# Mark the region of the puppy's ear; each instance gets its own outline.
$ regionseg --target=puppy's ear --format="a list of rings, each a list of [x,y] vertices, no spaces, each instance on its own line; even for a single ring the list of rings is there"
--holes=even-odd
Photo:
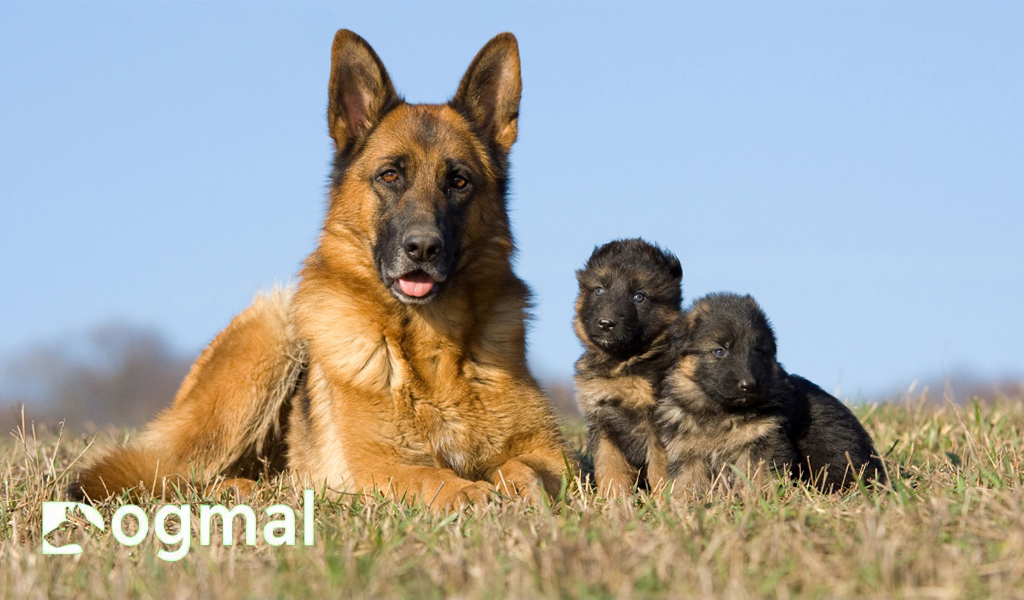
[[[770,320],[765,315],[765,324],[767,340],[767,346],[773,360],[777,361],[777,337],[774,331],[774,328]]]
[[[513,34],[506,32],[493,37],[476,55],[464,76],[453,99],[450,104],[468,118],[507,155],[517,137],[517,124],[522,86],[521,82],[520,63],[517,40]]]
[[[671,343],[674,353],[681,355],[693,353],[693,334],[696,328],[696,321],[699,317],[691,311],[681,311],[670,326],[670,333]]]
[[[667,256],[668,262],[668,266],[671,277],[676,281],[681,281],[682,279],[683,273],[680,261],[676,256],[670,254]]]
[[[576,278],[580,286],[582,287],[584,283],[585,275],[586,270],[582,269],[577,269],[575,272]]]
[[[329,85],[328,126],[337,151],[347,152],[371,130],[385,113],[397,104],[401,102],[380,59],[368,43],[352,31],[341,29],[336,34],[333,42],[331,60],[332,64]]]

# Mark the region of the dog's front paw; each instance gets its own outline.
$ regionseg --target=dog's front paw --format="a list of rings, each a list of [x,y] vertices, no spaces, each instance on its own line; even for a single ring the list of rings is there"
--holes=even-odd
[[[540,505],[546,493],[544,489],[542,479],[534,470],[524,464],[511,462],[506,464],[494,474],[494,483],[497,492],[506,497],[523,501],[531,505]]]
[[[495,490],[486,482],[481,481],[477,481],[459,488],[443,505],[444,510],[448,511],[455,510],[461,510],[473,504],[482,504],[494,497]]]
[[[226,496],[230,499],[237,501],[241,501],[253,497],[257,489],[256,481],[246,478],[229,478],[207,487],[206,492],[209,495],[217,498]]]

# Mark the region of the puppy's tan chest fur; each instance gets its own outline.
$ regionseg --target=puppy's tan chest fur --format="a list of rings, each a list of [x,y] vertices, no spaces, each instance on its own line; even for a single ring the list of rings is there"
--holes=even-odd
[[[770,417],[752,419],[741,415],[725,415],[711,421],[705,418],[700,418],[678,407],[664,407],[660,413],[660,420],[669,427],[662,427],[662,432],[668,432],[663,438],[670,462],[697,461],[706,462],[713,471],[727,464],[736,462],[765,440],[768,435],[780,426],[779,419]]]
[[[667,396],[660,401],[656,412],[660,436],[666,450],[669,475],[675,479],[679,493],[703,493],[720,473],[731,479],[725,467],[732,465],[750,474],[757,470],[760,461],[772,455],[772,435],[782,426],[781,416],[752,413],[730,414],[715,408],[715,404],[686,373],[677,371],[667,378]]]
[[[644,377],[629,375],[604,377],[587,374],[575,376],[579,402],[584,413],[597,413],[608,410],[645,411],[655,406],[656,398],[652,384]]]

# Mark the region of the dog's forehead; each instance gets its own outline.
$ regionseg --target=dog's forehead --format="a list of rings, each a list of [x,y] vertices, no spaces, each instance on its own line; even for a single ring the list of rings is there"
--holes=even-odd
[[[633,276],[628,269],[621,265],[602,265],[585,270],[585,279],[593,285],[600,285],[604,287],[615,287],[617,286],[628,287],[632,285]]]
[[[415,105],[405,104],[397,107],[385,116],[368,139],[363,156],[370,160],[386,157],[407,156],[419,161],[434,163],[453,160],[469,164],[478,168],[489,168],[486,148],[463,117],[448,105]]]
[[[653,291],[667,286],[678,285],[668,270],[664,267],[658,266],[658,268],[652,268],[642,269],[638,275],[636,282],[639,286],[647,289]]]
[[[700,317],[697,321],[698,325],[696,333],[699,340],[707,344],[727,344],[734,348],[753,346],[756,342],[753,330],[743,320],[739,319],[725,311],[715,310],[703,311]]]
[[[730,343],[734,351],[744,350],[751,351],[766,344],[769,338],[755,323],[739,318],[731,317],[716,323],[713,330],[715,334],[721,341]]]

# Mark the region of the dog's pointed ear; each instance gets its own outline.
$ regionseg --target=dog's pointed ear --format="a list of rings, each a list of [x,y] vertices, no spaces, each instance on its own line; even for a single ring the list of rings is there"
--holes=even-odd
[[[681,264],[678,258],[673,255],[668,255],[668,266],[670,275],[674,281],[679,281],[681,282],[683,274]]]
[[[691,338],[691,334],[694,328],[694,315],[689,311],[681,311],[670,325],[670,334],[671,342],[674,352],[681,354],[688,354],[692,352]]]
[[[517,125],[521,92],[522,88],[518,44],[514,34],[506,32],[493,37],[476,55],[460,83],[457,93],[450,104],[465,115],[507,155],[516,139],[518,131]]]
[[[332,48],[329,88],[328,120],[329,132],[335,143],[336,150],[343,151],[365,136],[387,111],[400,100],[380,59],[368,43],[352,31],[341,29],[336,33]]]

